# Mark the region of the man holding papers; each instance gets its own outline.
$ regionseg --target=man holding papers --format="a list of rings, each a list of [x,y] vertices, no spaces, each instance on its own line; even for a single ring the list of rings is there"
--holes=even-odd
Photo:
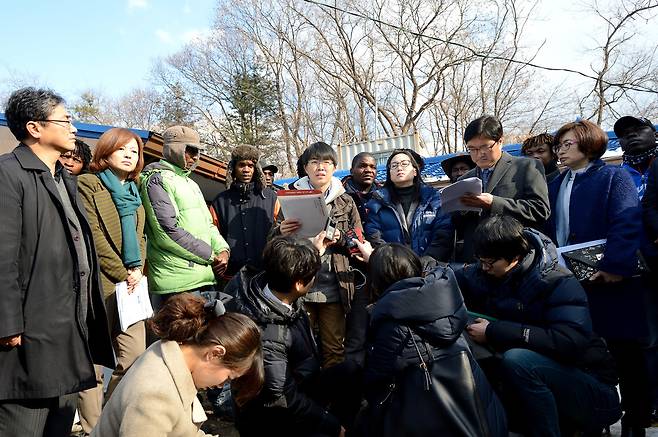
[[[334,244],[330,245],[321,257],[322,265],[313,285],[305,298],[304,305],[309,314],[312,325],[318,325],[322,346],[323,366],[328,367],[342,362],[345,354],[346,316],[352,309],[352,302],[355,296],[355,274],[350,268],[350,257],[345,236],[357,228],[361,231],[361,223],[356,205],[353,200],[346,192],[339,179],[333,177],[337,162],[337,155],[333,148],[325,143],[319,142],[311,145],[302,156],[302,164],[307,175],[292,184],[296,190],[319,190],[322,194],[330,218],[335,226]],[[295,217],[287,217],[280,225],[279,230],[282,235],[296,235],[302,228],[302,223]],[[358,293],[364,293],[362,288]]]
[[[461,212],[453,215],[453,222],[458,230],[464,234],[464,262],[473,261],[472,238],[475,227],[485,218],[493,214],[503,214],[512,216],[524,225],[538,229],[542,227],[550,212],[546,182],[542,163],[534,159],[516,158],[502,151],[503,128],[499,120],[492,116],[483,116],[469,123],[464,133],[466,148],[477,167],[462,176],[460,180],[475,177],[482,179],[482,193],[463,196],[462,201],[466,206],[481,208],[482,212]]]

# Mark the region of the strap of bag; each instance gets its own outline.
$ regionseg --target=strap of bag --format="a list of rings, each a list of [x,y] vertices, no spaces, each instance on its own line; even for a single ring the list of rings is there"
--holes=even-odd
[[[426,363],[422,355],[415,339],[413,333],[409,327],[407,327],[408,330],[415,348],[420,360],[419,367],[423,370],[424,374],[424,390],[429,392],[431,385],[432,381],[431,376]]]

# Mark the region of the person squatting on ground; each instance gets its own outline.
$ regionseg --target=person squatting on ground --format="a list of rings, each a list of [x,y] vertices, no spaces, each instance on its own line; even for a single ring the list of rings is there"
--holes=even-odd
[[[586,291],[594,330],[606,340],[617,364],[624,415],[622,422],[624,436],[644,435],[644,430],[649,424],[650,404],[649,379],[646,358],[646,350],[649,334],[645,291],[638,273],[638,253],[641,244],[642,222],[636,187],[629,173],[619,166],[606,165],[600,158],[607,149],[608,135],[599,127],[586,119],[561,126],[556,135],[555,151],[560,161],[569,169],[549,184],[549,195],[552,213],[545,229],[558,247],[597,240],[606,239],[605,249],[594,274],[582,283]]]
[[[276,237],[268,243],[263,253],[264,271],[255,273],[247,267],[243,268],[228,285],[226,291],[236,297],[227,304],[229,309],[245,314],[255,321],[262,331],[262,337],[265,377],[264,387],[259,396],[238,410],[237,427],[242,437],[259,437],[265,435],[284,436],[343,436],[351,423],[359,405],[359,383],[356,363],[350,360],[321,370],[321,358],[312,333],[310,323],[301,301],[311,288],[321,267],[321,255],[327,243],[323,232],[314,239],[315,246],[307,240],[288,237]]]
[[[226,185],[228,189],[219,194],[213,201],[211,205],[211,210],[218,228],[221,234],[228,244],[230,251],[230,256],[224,276],[228,280],[239,271],[243,266],[248,264],[258,269],[262,269],[262,253],[267,241],[267,237],[277,217],[279,206],[275,192],[266,186],[265,180],[259,165],[260,154],[254,146],[243,145],[235,148],[231,153],[231,159],[228,164]]]
[[[420,166],[412,154],[401,148],[392,152],[387,162],[387,177],[383,187],[375,192],[367,205],[368,219],[365,224],[366,237],[374,247],[387,243],[395,242],[409,246],[418,256],[422,257],[424,264],[431,264],[436,262],[449,260],[454,246],[454,234],[449,215],[442,213],[439,191],[422,182]]]
[[[78,190],[89,218],[94,242],[99,259],[100,274],[117,364],[107,386],[105,401],[109,398],[124,374],[146,347],[145,321],[138,321],[122,332],[114,285],[126,280],[129,290],[133,290],[141,282],[146,253],[146,241],[144,233],[145,215],[138,189],[135,183],[143,166],[143,144],[140,138],[128,129],[112,128],[101,135],[95,149],[90,167],[91,173],[78,176]],[[82,427],[86,434],[90,433],[100,415],[103,396],[102,380],[95,390],[85,394],[85,398],[79,407]]]
[[[329,216],[335,223],[336,230],[334,237],[335,244],[330,245],[322,256],[322,266],[312,287],[304,298],[304,306],[309,314],[312,327],[317,325],[319,332],[323,366],[328,367],[342,362],[347,354],[363,352],[362,336],[346,334],[346,318],[350,317],[353,301],[358,300],[354,293],[364,293],[363,289],[357,289],[355,285],[355,274],[350,265],[350,255],[346,245],[345,237],[349,231],[362,228],[356,205],[337,178],[333,177],[337,163],[337,155],[333,148],[325,143],[319,142],[310,145],[302,155],[304,159],[302,165],[307,175],[294,183],[292,188],[300,190],[319,190],[323,193],[326,204],[329,210]],[[285,236],[294,234],[301,226],[300,222],[291,217],[283,220],[274,232]],[[358,324],[360,330],[362,325]]]
[[[480,362],[493,385],[501,388],[503,401],[510,417],[510,426],[529,436],[550,436],[571,435],[577,430],[596,437],[603,428],[616,422],[621,415],[614,362],[603,341],[593,332],[585,292],[574,276],[557,263],[555,246],[546,236],[531,228],[525,228],[513,217],[496,215],[481,222],[474,235],[474,252],[478,261],[454,272],[469,310],[485,315],[477,318],[466,328],[472,341],[487,348],[492,354],[480,354]]]
[[[145,167],[141,175],[140,192],[146,213],[147,255],[149,266],[148,283],[155,309],[159,308],[162,302],[176,293],[214,289],[216,284],[215,275],[221,276],[225,272],[229,258],[229,247],[214,224],[199,186],[190,178],[190,174],[198,163],[202,146],[197,132],[185,126],[173,126],[163,132],[163,159]]]
[[[461,179],[476,177],[482,179],[482,194],[463,196],[461,201],[468,206],[482,208],[482,212],[460,212],[452,214],[452,220],[458,232],[464,236],[463,258],[457,261],[473,262],[472,236],[477,225],[489,215],[502,214],[509,215],[517,219],[525,226],[541,229],[550,214],[547,189],[543,166],[539,161],[515,157],[502,150],[503,128],[499,120],[492,116],[485,115],[469,123],[464,132],[464,140],[466,148],[477,167],[464,175]]]
[[[364,373],[364,386],[368,407],[362,418],[363,422],[359,428],[364,436],[427,436],[434,435],[459,436],[488,436],[507,437],[507,429],[504,409],[469,350],[463,335],[469,317],[452,270],[444,265],[424,275],[420,258],[408,247],[394,243],[379,246],[369,258],[369,281],[375,304],[370,308],[371,320],[368,332],[368,351]],[[420,364],[425,364],[428,387],[419,382],[424,378],[414,378],[424,373]]]
[[[61,97],[50,90],[23,88],[11,94],[5,110],[8,126],[20,144],[11,152],[0,157],[0,228],[4,231],[0,243],[0,294],[3,300],[0,309],[0,433],[4,436],[69,436],[72,427],[78,392],[97,386],[93,363],[113,368],[114,361],[91,230],[74,179],[58,160],[62,154],[75,150],[75,127]]]
[[[160,339],[149,347],[132,366],[104,408],[98,423],[91,435],[95,437],[193,437],[207,435],[199,428],[207,418],[197,395],[197,391],[220,386],[230,380],[236,403],[240,406],[258,394],[263,382],[263,361],[261,347],[261,336],[257,326],[247,317],[240,314],[225,312],[223,303],[218,300],[210,300],[188,293],[180,293],[167,300],[154,318],[149,321],[151,328]]]

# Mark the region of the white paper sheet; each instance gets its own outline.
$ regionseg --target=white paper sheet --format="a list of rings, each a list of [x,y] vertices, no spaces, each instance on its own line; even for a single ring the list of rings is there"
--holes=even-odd
[[[440,190],[441,198],[441,208],[442,212],[446,213],[458,211],[475,211],[480,212],[482,208],[468,206],[464,205],[459,198],[468,193],[478,195],[482,193],[482,182],[480,178],[472,177],[459,181],[447,186]]]
[[[153,311],[148,292],[147,278],[144,276],[131,294],[128,293],[128,289],[126,280],[115,285],[115,289],[121,330],[125,332],[129,326],[139,321],[147,319],[153,315]]]
[[[303,226],[297,231],[296,235],[303,237],[313,237],[325,229],[328,216],[327,207],[324,200],[324,196],[319,190],[282,190],[277,192],[282,211],[285,219],[296,219],[300,221]]]
[[[600,240],[595,240],[582,243],[565,246],[559,247],[557,248],[558,262],[562,267],[568,268],[563,257],[563,253],[567,253],[576,250],[588,247],[595,246],[606,243],[608,239],[602,239]]]

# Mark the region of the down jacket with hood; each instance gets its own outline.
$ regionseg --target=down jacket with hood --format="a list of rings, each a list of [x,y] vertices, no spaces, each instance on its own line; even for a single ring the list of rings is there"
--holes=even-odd
[[[223,251],[228,250],[228,246],[212,222],[211,216],[199,187],[189,176],[191,170],[185,170],[185,144],[174,144],[173,146],[165,145],[163,152],[163,159],[145,167],[141,174],[140,192],[146,215],[147,254],[149,291],[156,294],[163,294],[193,290],[216,283],[211,266],[214,256]]]
[[[468,315],[453,272],[449,267],[438,267],[423,278],[410,278],[399,281],[388,288],[375,304],[371,312],[371,323],[368,333],[368,350],[364,375],[366,398],[370,406],[380,404],[385,397],[390,385],[405,368],[418,365],[420,361],[417,351],[410,337],[408,328],[423,342],[428,345],[436,361],[434,365],[441,365],[441,355],[467,352],[474,383],[476,402],[482,407],[487,424],[481,424],[482,435],[507,436],[506,418],[502,406],[475,360],[471,355],[463,335],[467,323]],[[432,435],[432,429],[424,429],[419,435]],[[431,426],[432,421],[428,420],[423,426]],[[455,429],[453,435],[463,435]],[[386,414],[396,414],[393,410]]]
[[[531,350],[546,356],[562,364],[574,366],[589,373],[603,383],[615,385],[617,381],[614,363],[602,339],[593,332],[586,294],[579,282],[569,271],[558,265],[556,249],[548,237],[533,229],[526,228],[524,232],[531,246],[531,251],[502,279],[496,279],[483,272],[480,263],[471,264],[455,272],[468,309],[499,319],[489,323],[486,332],[487,341],[496,351],[503,352],[513,348],[522,348]]]
[[[257,273],[248,266],[244,266],[227,286],[225,292],[235,297],[227,305],[227,309],[246,315],[256,322],[262,333],[261,337],[265,375],[265,383],[258,397],[248,403],[238,412],[237,425],[240,435],[244,437],[270,435],[275,436],[337,435],[340,429],[340,422],[322,406],[305,393],[305,389],[320,371],[320,355],[312,334],[308,317],[298,299],[290,310],[281,303],[268,298],[263,291],[267,281],[264,272]]]
[[[401,218],[402,208],[392,202],[388,188],[384,187],[376,191],[366,206],[368,213],[368,217],[364,226],[366,237],[374,246],[386,243],[399,243],[408,246],[419,256],[430,256],[439,261],[449,261],[454,245],[454,233],[450,216],[442,213],[439,192],[428,185],[422,184],[420,190],[420,198],[409,226],[404,226]]]

